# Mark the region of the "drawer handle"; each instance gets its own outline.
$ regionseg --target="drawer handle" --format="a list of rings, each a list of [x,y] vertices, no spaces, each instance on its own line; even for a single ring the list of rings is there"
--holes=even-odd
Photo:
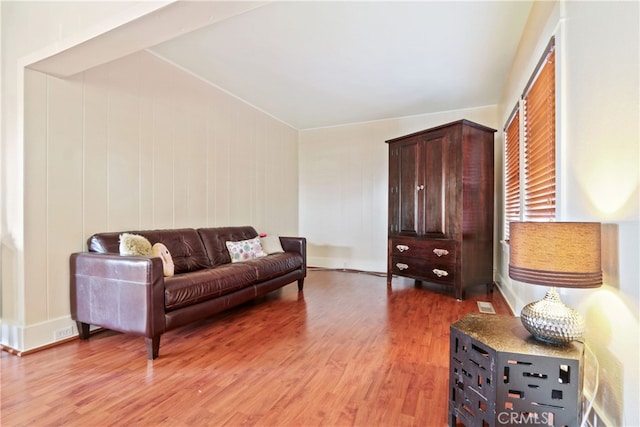
[[[416,185],[416,190],[419,191],[420,191],[424,190],[425,186],[423,185],[418,185],[417,187]]]
[[[438,248],[434,249],[433,248],[433,253],[437,255],[439,257],[444,256],[449,254],[449,251],[445,249],[441,249]]]
[[[409,246],[405,245],[400,245],[400,244],[395,247],[399,250],[397,251],[402,252],[407,251],[409,250]]]
[[[448,276],[449,273],[447,271],[438,269],[434,269],[432,270],[435,275],[439,277],[444,277]]]
[[[405,270],[409,268],[410,267],[406,264],[402,263],[397,263],[396,266],[400,271]]]

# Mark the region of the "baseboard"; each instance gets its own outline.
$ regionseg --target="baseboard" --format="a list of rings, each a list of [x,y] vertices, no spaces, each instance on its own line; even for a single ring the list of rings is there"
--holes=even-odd
[[[74,335],[63,339],[55,340],[54,342],[26,350],[20,350],[4,344],[0,344],[0,350],[16,356],[24,356],[45,350],[51,348],[73,341],[80,339],[79,334],[74,334]],[[98,333],[105,330],[103,327],[92,326],[90,330],[90,335]]]
[[[65,343],[79,339],[79,336],[72,336],[46,345],[23,351],[9,347],[10,346],[0,345],[0,351],[3,351],[13,355],[21,357],[48,349],[54,347],[58,346]]]
[[[497,274],[495,284],[498,289],[502,295],[511,313],[515,316],[516,311],[513,304],[517,299],[515,294],[513,294],[512,289],[507,287],[503,285],[505,282],[503,277],[499,274]]]
[[[3,322],[1,332],[1,343],[2,347],[11,350],[4,350],[13,354],[22,355],[68,341],[77,337],[78,333],[76,325],[69,315],[31,325],[25,326]]]
[[[386,272],[387,266],[378,262],[374,262],[367,260],[351,259],[347,260],[339,258],[321,257],[308,257],[307,262],[307,266],[315,266],[319,268],[351,270],[375,272]]]

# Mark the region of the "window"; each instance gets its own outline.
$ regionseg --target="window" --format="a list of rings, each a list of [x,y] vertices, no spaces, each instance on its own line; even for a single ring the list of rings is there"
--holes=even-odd
[[[555,158],[556,146],[555,119],[555,39],[552,38],[525,89],[521,98],[505,126],[505,228],[505,240],[509,240],[509,222],[521,220],[532,221],[554,221],[556,212],[556,162]]]
[[[512,221],[520,221],[520,131],[519,109],[517,106],[509,120],[505,130],[505,222],[505,240],[509,240],[509,223]]]

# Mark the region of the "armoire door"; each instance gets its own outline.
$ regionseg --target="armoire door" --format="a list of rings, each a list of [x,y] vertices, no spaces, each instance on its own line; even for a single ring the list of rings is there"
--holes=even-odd
[[[445,133],[435,137],[427,137],[423,143],[423,163],[424,185],[423,196],[424,200],[422,218],[423,224],[420,230],[420,234],[436,238],[448,237],[447,210],[448,197],[450,190],[447,186],[454,186],[462,184],[456,182],[455,176],[448,176],[451,169],[449,165],[450,159],[448,147],[449,139]]]
[[[390,233],[412,235],[420,235],[423,227],[422,212],[424,204],[424,189],[421,160],[422,156],[421,141],[418,137],[393,145],[390,150],[390,158],[389,197],[390,201],[389,214]]]

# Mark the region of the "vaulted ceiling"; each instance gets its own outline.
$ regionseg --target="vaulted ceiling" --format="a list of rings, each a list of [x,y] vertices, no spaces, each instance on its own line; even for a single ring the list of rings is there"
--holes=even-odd
[[[298,129],[330,126],[490,105],[498,102],[531,7],[531,1],[371,1],[316,1],[282,2],[276,0],[153,46],[150,51]]]
[[[493,105],[498,102],[534,0],[362,1],[279,1],[167,0],[163,2],[133,2],[124,21],[111,19],[87,32],[60,42],[24,61],[28,67],[63,78],[132,53],[145,49],[299,130]]]

